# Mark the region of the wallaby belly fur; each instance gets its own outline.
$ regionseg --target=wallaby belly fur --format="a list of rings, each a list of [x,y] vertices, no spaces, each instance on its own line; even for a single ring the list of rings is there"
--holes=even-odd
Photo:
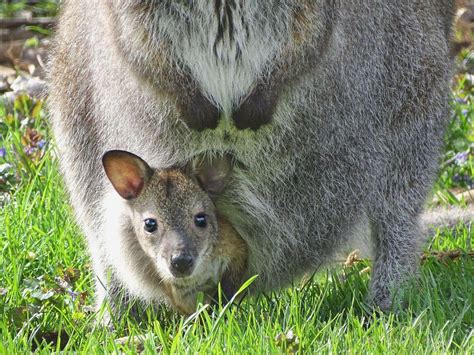
[[[186,164],[199,154],[216,155],[230,154],[236,159],[232,181],[217,203],[218,209],[246,241],[249,253],[247,276],[258,274],[254,290],[267,290],[283,287],[326,262],[344,244],[361,218],[367,218],[375,255],[370,297],[382,308],[391,308],[391,291],[417,270],[420,236],[419,217],[436,173],[444,130],[449,116],[447,103],[452,62],[449,56],[454,0],[347,0],[283,0],[253,1],[231,0],[170,1],[139,0],[63,1],[51,69],[51,118],[60,154],[62,170],[79,223],[86,234],[97,277],[104,280],[111,267],[105,241],[103,201],[108,186],[99,160],[106,150],[121,149],[137,153],[156,168]]]

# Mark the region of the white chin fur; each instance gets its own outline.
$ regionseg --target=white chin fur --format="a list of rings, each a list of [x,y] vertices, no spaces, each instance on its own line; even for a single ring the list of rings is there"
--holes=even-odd
[[[166,260],[160,256],[156,259],[156,266],[160,275],[165,282],[168,282],[181,287],[198,287],[204,284],[209,284],[211,283],[216,285],[219,282],[226,264],[223,260],[217,259],[209,260],[205,260],[201,257],[198,258],[198,262],[190,276],[178,278],[172,275],[168,267]]]

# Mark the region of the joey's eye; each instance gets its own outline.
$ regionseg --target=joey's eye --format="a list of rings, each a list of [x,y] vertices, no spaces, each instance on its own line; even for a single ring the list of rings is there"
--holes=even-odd
[[[208,222],[207,217],[207,215],[206,215],[202,213],[195,215],[194,220],[195,225],[200,228],[204,228],[207,227]]]
[[[149,218],[144,220],[144,228],[146,232],[152,233],[156,231],[158,227],[157,221],[155,219]]]

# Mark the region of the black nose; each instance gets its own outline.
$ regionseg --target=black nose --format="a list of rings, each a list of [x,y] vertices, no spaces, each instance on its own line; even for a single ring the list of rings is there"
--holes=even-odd
[[[191,272],[194,260],[192,256],[188,254],[176,254],[171,256],[171,270],[175,276],[179,277],[188,276]]]

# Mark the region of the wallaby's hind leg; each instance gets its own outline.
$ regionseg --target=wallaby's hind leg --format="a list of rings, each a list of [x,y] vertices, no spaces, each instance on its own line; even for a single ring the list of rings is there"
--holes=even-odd
[[[374,260],[370,290],[370,300],[383,310],[390,310],[392,307],[392,303],[400,294],[403,283],[413,277],[417,272],[419,261],[419,252],[420,236],[415,216],[408,213],[399,213],[391,211],[382,216],[373,217],[371,221],[371,232],[374,244]]]
[[[399,134],[400,138],[389,147],[392,152],[383,157],[384,161],[380,173],[385,176],[376,179],[371,193],[369,206],[367,211],[370,221],[372,238],[374,245],[374,261],[370,291],[370,296],[374,303],[384,310],[392,309],[392,301],[400,295],[402,284],[415,275],[419,267],[421,247],[424,240],[420,226],[420,217],[428,191],[430,190],[437,166],[437,162],[440,140],[429,138],[431,134],[428,119],[418,126],[414,125],[403,134]]]

